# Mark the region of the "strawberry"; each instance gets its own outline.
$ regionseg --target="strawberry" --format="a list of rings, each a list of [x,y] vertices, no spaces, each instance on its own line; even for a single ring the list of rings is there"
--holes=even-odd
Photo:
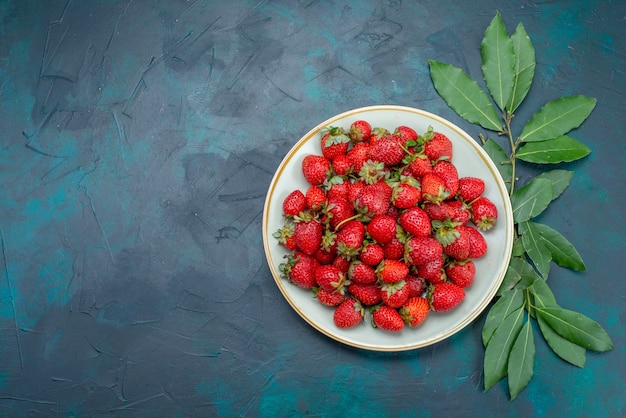
[[[353,261],[350,266],[348,270],[348,277],[352,283],[361,284],[371,284],[376,282],[377,278],[376,272],[374,268],[359,261]]]
[[[403,262],[399,260],[384,259],[379,265],[376,270],[376,273],[379,281],[383,283],[396,283],[401,281],[405,279],[409,272],[408,266]]]
[[[323,189],[317,186],[310,186],[307,190],[305,196],[306,205],[309,210],[316,212],[322,209],[326,202],[326,194]]]
[[[413,274],[409,274],[405,279],[407,286],[409,290],[409,297],[420,296],[423,294],[426,289],[426,282],[421,278]]]
[[[438,230],[436,234],[437,238],[443,245],[443,253],[455,260],[463,260],[469,258],[470,246],[470,237],[465,228],[462,228],[450,222],[451,227],[444,226]],[[441,231],[445,229],[445,233]]]
[[[462,302],[465,297],[465,292],[463,288],[451,282],[445,282],[432,285],[428,297],[432,310],[439,312],[446,312],[452,310]]]
[[[395,237],[392,240],[384,244],[383,245],[384,255],[385,259],[390,259],[397,260],[401,259],[404,255],[405,247],[404,249],[404,244],[399,238]]]
[[[347,155],[347,154],[336,155],[331,164],[332,169],[335,174],[341,176],[346,176],[352,173],[353,167],[351,162]]]
[[[374,326],[386,331],[399,332],[404,328],[404,321],[397,310],[383,304],[372,307],[371,312]]]
[[[381,244],[384,244],[392,240],[396,235],[397,227],[396,220],[391,216],[384,214],[382,215],[374,216],[368,224],[366,228],[368,233],[372,239]]]
[[[323,233],[323,227],[317,220],[305,220],[304,221],[296,222],[295,227],[294,236],[297,248],[304,253],[308,255],[315,253],[322,243]]]
[[[361,250],[359,257],[360,261],[367,265],[372,266],[377,266],[384,258],[384,250],[380,244],[368,242],[364,244]]]
[[[375,161],[383,162],[387,166],[394,166],[400,163],[405,154],[405,152],[401,145],[402,138],[397,135],[388,135],[381,138],[372,145],[369,152],[369,158]]]
[[[379,182],[372,184],[366,184],[359,194],[355,202],[355,206],[358,211],[370,217],[386,214],[390,205],[390,199],[392,192],[391,186],[383,182]]]
[[[412,328],[420,325],[426,320],[430,311],[430,306],[428,301],[425,297],[416,296],[408,299],[403,306],[399,309],[399,313],[405,323]]]
[[[446,280],[446,274],[444,268],[445,261],[443,255],[434,260],[424,263],[420,264],[415,267],[416,269],[417,276],[421,278],[426,280],[431,283],[437,283],[442,282]]]
[[[418,137],[417,133],[414,129],[407,126],[402,125],[398,127],[394,130],[394,134],[397,135],[402,138],[404,144],[408,141],[417,141]]]
[[[431,220],[445,221],[450,219],[453,212],[449,205],[448,201],[444,201],[439,203],[432,203],[428,202],[423,204],[423,209]]]
[[[438,175],[433,172],[429,173],[425,173],[422,177],[421,182],[421,187],[422,199],[427,202],[435,203],[439,203],[445,200],[449,197],[449,191],[446,190],[446,186],[444,180]]]
[[[392,199],[392,203],[396,208],[403,209],[411,208],[419,203],[421,199],[421,192],[419,188],[413,185],[409,184],[398,184],[393,187]]]
[[[412,175],[416,178],[421,178],[424,174],[432,172],[433,170],[432,164],[429,158],[423,154],[417,154],[412,157],[411,161],[408,167]]]
[[[435,238],[428,236],[416,236],[408,239],[405,246],[405,252],[404,257],[407,263],[411,265],[420,265],[437,259],[441,257],[443,253],[443,247]]]
[[[351,124],[348,134],[353,143],[365,142],[369,140],[372,130],[370,123],[364,120],[357,120]]]
[[[314,275],[315,279],[318,286],[329,291],[337,291],[342,289],[345,283],[346,279],[346,275],[333,265],[320,265],[315,268]]]
[[[360,302],[353,298],[346,298],[334,311],[333,319],[336,326],[340,328],[351,328],[360,324],[364,318],[364,309]]]
[[[484,237],[480,231],[469,226],[466,226],[466,232],[469,236],[470,247],[469,256],[467,257],[474,259],[482,257],[486,253],[487,249],[487,243]]]
[[[331,127],[322,129],[321,149],[323,156],[330,161],[333,161],[337,156],[346,154],[350,144],[350,139],[342,127]]]
[[[455,165],[448,160],[439,160],[433,167],[433,172],[437,174],[443,180],[445,187],[447,193],[449,197],[453,197],[457,194],[459,185],[458,186],[459,179],[458,172]]]
[[[483,180],[479,178],[475,177],[464,177],[459,179],[459,184],[458,195],[460,199],[466,202],[470,202],[476,199],[481,196],[485,189],[485,184]]]
[[[436,161],[444,159],[451,160],[453,155],[452,150],[452,143],[448,137],[441,133],[434,132],[430,126],[428,132],[424,136],[424,154],[432,161]]]
[[[352,204],[346,199],[340,197],[328,199],[328,204],[326,210],[327,217],[330,227],[334,230],[339,230],[345,223],[349,219],[353,217],[354,213],[354,208]]]
[[[340,291],[331,291],[318,287],[313,288],[314,293],[314,297],[316,297],[321,304],[325,306],[331,306],[329,307],[337,306],[346,299],[346,295]]]
[[[359,179],[363,181],[367,184],[373,184],[383,180],[386,176],[388,171],[383,162],[382,162],[369,159],[363,163],[359,172],[358,173]]]
[[[369,140],[370,144],[372,144],[372,145],[380,139],[384,137],[389,135],[390,133],[387,129],[380,127],[374,127],[372,130]]]
[[[346,155],[352,167],[353,172],[358,173],[361,169],[363,165],[369,158],[370,143],[365,142],[361,142],[355,144],[347,153]]]
[[[443,203],[446,203],[450,212],[450,219],[454,222],[463,225],[467,224],[471,218],[471,213],[469,207],[465,202],[458,200],[451,200]]]
[[[349,183],[348,196],[348,200],[351,202],[355,202],[357,199],[359,194],[364,188],[366,184],[364,181],[356,181],[352,183]]]
[[[289,193],[283,202],[283,213],[287,216],[295,216],[303,212],[306,208],[306,200],[305,196],[301,191],[296,189]]]
[[[380,287],[376,284],[364,284],[350,283],[347,289],[350,294],[358,300],[364,305],[371,306],[382,302],[382,297],[380,291]]]
[[[328,188],[326,194],[327,200],[338,199],[343,199],[348,200],[349,196],[350,182],[346,180],[339,176],[334,176],[329,179],[328,184],[329,182]]]
[[[427,213],[418,206],[414,206],[400,214],[398,221],[402,228],[408,233],[414,236],[429,236],[431,231],[431,223]]]
[[[321,246],[314,254],[313,252],[313,257],[321,264],[330,264],[335,259],[336,255],[336,246],[329,249],[325,249]]]
[[[498,214],[497,208],[493,202],[485,196],[482,196],[471,202],[472,221],[477,227],[479,229],[485,231],[492,229],[495,225],[497,220]]]
[[[272,234],[273,237],[276,238],[278,243],[284,246],[289,250],[294,251],[297,249],[294,233],[294,224],[290,223],[281,228]]]
[[[314,257],[304,254],[289,254],[287,257],[287,262],[280,264],[279,268],[283,276],[284,277],[297,286],[304,289],[310,289],[316,286],[315,271],[319,264]]]
[[[336,236],[337,250],[338,254],[350,259],[357,257],[363,244],[365,236],[365,227],[362,222],[355,220],[351,220],[346,222]]]
[[[470,286],[473,283],[476,271],[475,263],[470,259],[462,261],[455,261],[448,264],[445,268],[446,274],[450,281],[459,286],[463,288]]]
[[[400,280],[402,281],[391,283],[383,283],[380,288],[381,298],[383,303],[388,306],[396,309],[401,307],[407,300],[409,296],[409,289],[404,280]]]
[[[302,171],[305,178],[309,184],[316,186],[323,184],[326,180],[330,172],[331,165],[329,160],[322,156],[310,154],[305,156],[302,162]]]
[[[342,272],[342,273],[347,274],[350,266],[351,264],[351,260],[345,257],[338,255],[337,255],[331,264]]]

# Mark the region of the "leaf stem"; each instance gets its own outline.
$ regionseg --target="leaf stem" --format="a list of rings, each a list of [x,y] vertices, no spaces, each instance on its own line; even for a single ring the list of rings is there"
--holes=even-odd
[[[512,169],[511,179],[511,183],[509,195],[513,194],[515,189],[516,175],[516,152],[518,144],[513,140],[513,136],[511,128],[511,121],[515,114],[505,111],[504,115],[504,120],[506,127],[506,134],[508,135],[511,151],[509,159]]]

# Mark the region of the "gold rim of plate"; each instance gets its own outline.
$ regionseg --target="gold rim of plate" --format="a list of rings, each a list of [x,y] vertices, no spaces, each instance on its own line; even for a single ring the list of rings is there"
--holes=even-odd
[[[452,336],[471,323],[483,312],[496,294],[504,278],[510,260],[514,235],[512,210],[506,186],[496,166],[480,145],[464,131],[446,119],[426,111],[410,107],[393,105],[377,105],[353,109],[329,118],[309,131],[294,145],[282,160],[273,177],[269,187],[264,206],[262,228],[263,245],[270,270],[275,281],[283,296],[297,313],[310,325],[330,338],[350,346],[366,350],[394,352],[410,350],[429,346]],[[349,330],[331,329],[320,324],[306,313],[293,298],[290,291],[304,291],[282,278],[277,266],[283,260],[275,260],[271,251],[271,245],[278,247],[269,230],[270,217],[277,214],[270,213],[276,187],[285,169],[306,143],[319,135],[320,129],[334,124],[341,120],[371,112],[404,112],[419,116],[446,127],[468,143],[475,150],[497,184],[498,194],[505,212],[499,214],[498,227],[504,223],[505,233],[503,258],[488,291],[477,306],[457,324],[428,339],[408,343],[388,344],[365,343],[349,338]],[[382,339],[389,335],[379,330]],[[328,310],[328,315],[332,317],[332,310]],[[418,329],[401,331],[413,332]],[[289,285],[294,289],[287,289]]]

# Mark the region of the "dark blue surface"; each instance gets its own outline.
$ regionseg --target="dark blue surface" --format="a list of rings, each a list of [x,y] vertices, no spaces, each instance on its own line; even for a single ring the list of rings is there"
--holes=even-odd
[[[507,2],[293,1],[19,1],[0,1],[0,362],[0,416],[457,416],[606,416],[625,415],[622,385],[626,377],[624,321],[625,181],[626,2],[620,1]],[[516,118],[525,120],[545,102],[565,95],[582,94],[599,99],[592,116],[571,135],[591,147],[592,155],[564,168],[576,170],[570,188],[540,219],[564,234],[577,247],[589,270],[580,274],[553,267],[549,282],[562,306],[583,312],[604,325],[616,347],[606,354],[589,353],[584,370],[559,361],[538,338],[534,379],[512,404],[508,401],[506,381],[483,394],[481,328],[485,316],[448,340],[424,349],[394,354],[361,351],[336,343],[308,326],[288,305],[274,283],[265,260],[261,236],[262,206],[273,172],[292,145],[313,126],[338,113],[370,104],[394,104],[418,107],[450,119],[476,138],[481,130],[460,120],[434,92],[426,63],[432,58],[461,67],[480,80],[480,40],[497,9],[510,32],[522,21],[537,50],[536,82]],[[529,167],[521,167],[522,180],[533,173]]]

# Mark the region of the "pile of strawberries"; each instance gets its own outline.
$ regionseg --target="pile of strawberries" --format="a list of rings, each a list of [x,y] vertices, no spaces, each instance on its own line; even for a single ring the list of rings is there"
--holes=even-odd
[[[474,260],[486,254],[487,246],[483,233],[496,225],[497,208],[484,194],[485,182],[477,177],[460,177],[452,159],[452,144],[448,137],[429,128],[422,136],[409,126],[398,126],[393,132],[373,126],[365,120],[357,120],[347,129],[336,127],[324,128],[321,133],[321,155],[309,154],[302,159],[302,172],[309,186],[306,190],[293,190],[283,201],[284,226],[272,235],[290,251],[280,268],[282,276],[296,286],[311,290],[319,302],[334,309],[334,323],[341,328],[350,328],[364,322],[366,310],[370,312],[373,326],[388,331],[400,331],[406,326],[415,327],[423,323],[432,311],[443,312],[452,310],[465,299],[465,289],[473,283],[476,273]]]

